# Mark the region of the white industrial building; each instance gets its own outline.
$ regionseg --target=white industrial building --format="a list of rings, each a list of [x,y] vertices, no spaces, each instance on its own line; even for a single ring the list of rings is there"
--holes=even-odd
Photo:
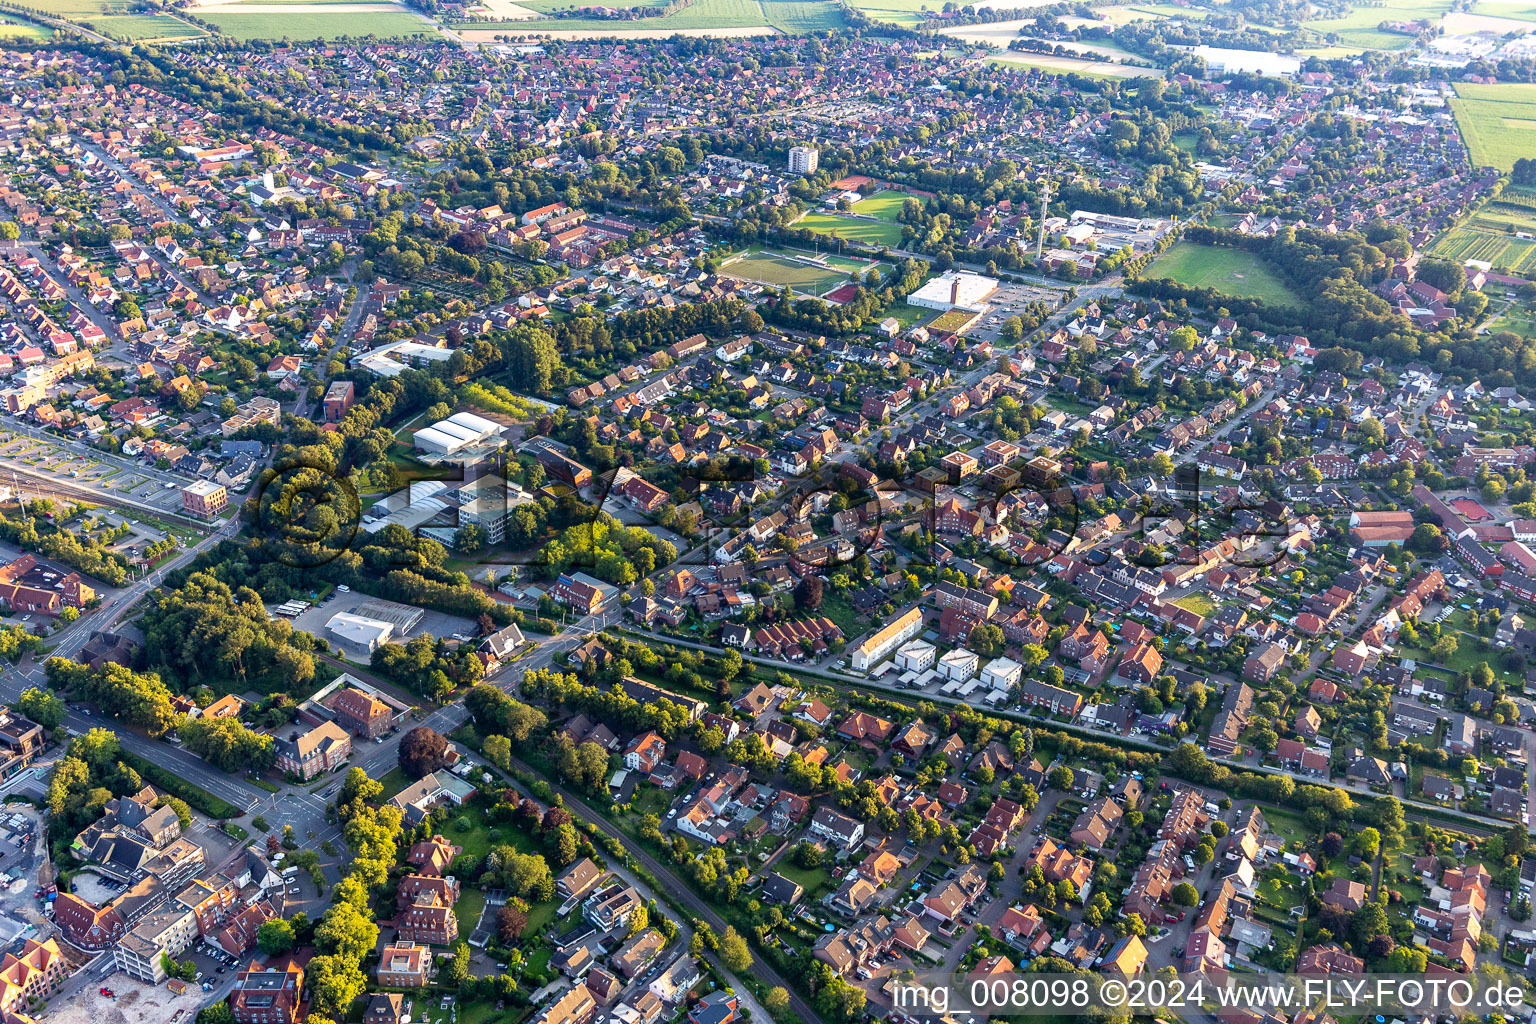
[[[940,275],[927,282],[917,291],[908,296],[908,304],[938,310],[960,309],[971,312],[983,312],[986,308],[986,300],[997,291],[1000,282],[996,279],[961,271],[951,271]]]
[[[453,455],[471,448],[490,447],[502,447],[506,442],[501,436],[502,425],[483,417],[467,412],[461,412],[417,431],[415,435],[415,445],[418,450],[429,454],[442,455]]]
[[[947,653],[938,661],[938,670],[943,677],[949,680],[963,682],[972,678],[976,673],[980,659],[974,652],[960,648]]]
[[[895,657],[896,667],[909,672],[923,672],[934,664],[936,656],[936,649],[933,645],[921,640],[913,640],[898,651]]]
[[[381,645],[387,643],[394,632],[395,627],[393,623],[344,612],[333,615],[327,623],[327,631],[339,640],[371,652]]]
[[[982,672],[981,682],[987,684],[993,688],[1006,690],[1017,684],[1022,674],[1022,665],[1008,658],[997,658],[990,662]]]

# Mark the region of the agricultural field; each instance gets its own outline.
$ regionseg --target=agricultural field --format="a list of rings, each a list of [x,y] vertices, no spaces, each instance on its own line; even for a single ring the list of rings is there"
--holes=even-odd
[[[221,10],[201,12],[200,16],[218,27],[226,35],[241,39],[288,39],[301,40],[325,38],[376,36],[382,38],[434,34],[434,28],[417,15],[404,12],[394,13],[313,12],[297,13],[232,13]]]
[[[720,271],[723,275],[776,287],[789,286],[796,291],[819,296],[836,288],[848,280],[848,274],[838,269],[819,267],[767,251],[758,251],[723,264]]]
[[[897,223],[907,194],[897,191],[888,189],[879,191],[852,205],[851,212],[865,216],[870,216],[889,223]]]
[[[1486,203],[1465,220],[1436,240],[1431,253],[1458,261],[1477,260],[1492,264],[1495,268],[1517,274],[1524,274],[1536,270],[1536,190],[1509,188],[1496,200]],[[1516,236],[1516,232],[1532,236],[1523,239]]]
[[[1487,85],[1458,83],[1451,104],[1472,163],[1476,166],[1490,165],[1506,172],[1511,170],[1516,159],[1536,153],[1536,85],[1509,83]]]
[[[872,19],[910,28],[920,27],[926,20],[926,12],[937,13],[942,10],[943,3],[932,0],[855,0],[852,5]]]
[[[548,14],[560,10],[577,8],[583,5],[572,0],[526,0],[526,2],[520,2],[518,6],[542,14]],[[606,5],[618,9],[626,9],[640,7],[659,7],[665,5],[666,0],[629,0],[629,2],[618,2]]]
[[[1472,12],[1478,15],[1536,22],[1536,9],[1526,0],[1479,0]]]
[[[1147,277],[1166,277],[1193,287],[1210,288],[1218,292],[1239,297],[1255,298],[1274,305],[1297,304],[1299,299],[1274,272],[1255,256],[1242,250],[1196,244],[1189,242],[1179,242],[1154,262],[1147,270]]]
[[[813,212],[808,213],[795,223],[796,227],[805,228],[815,232],[873,245],[899,246],[902,241],[902,227],[898,224],[880,220],[868,220],[827,213]]]
[[[843,28],[847,26],[840,7],[822,0],[761,0],[761,8],[765,14],[769,25],[788,35],[803,35]]]
[[[176,39],[203,37],[206,33],[201,29],[174,17],[157,15],[112,15],[108,16],[93,16],[86,19],[95,30],[107,35],[126,38],[130,40]]]
[[[635,20],[589,19],[582,18],[462,23],[474,34],[468,38],[476,39],[488,32],[514,30],[518,33],[550,34],[562,38],[638,35],[661,37],[679,32],[706,35],[741,35],[746,30],[768,33],[773,32],[763,5],[756,0],[702,0],[692,6],[667,16]],[[812,0],[784,0],[784,21],[805,21],[809,16],[801,7],[826,7],[832,11],[833,5]]]
[[[41,12],[88,24],[104,34],[133,40],[190,38],[205,35],[202,30],[170,15],[146,15],[133,13],[131,0],[37,0],[27,5]],[[4,33],[34,36],[33,32],[24,31],[17,33]]]
[[[1344,17],[1303,22],[1304,27],[1317,33],[1336,35],[1341,45],[1381,50],[1404,50],[1414,41],[1410,35],[1393,32],[1383,32],[1376,27],[1384,21],[1414,21],[1421,20],[1436,24],[1452,7],[1452,0],[1390,0],[1382,6],[1364,6],[1353,8]]]
[[[38,0],[28,5],[41,12],[88,24],[103,34],[134,40],[165,38],[189,38],[205,35],[201,29],[168,15],[145,15],[132,13],[130,0]],[[21,26],[15,31],[3,30],[4,34],[41,38],[37,33],[48,31],[40,27]]]

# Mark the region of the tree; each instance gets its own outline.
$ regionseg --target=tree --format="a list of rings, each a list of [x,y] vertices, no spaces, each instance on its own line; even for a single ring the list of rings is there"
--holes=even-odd
[[[1051,770],[1047,777],[1048,783],[1054,788],[1064,791],[1070,791],[1075,781],[1075,776],[1071,769],[1063,765],[1058,765]]]
[[[366,979],[360,967],[360,959],[328,954],[322,954],[311,958],[306,968],[307,978],[310,985],[313,1009],[328,1016],[345,1018],[351,1005],[366,989]]]
[[[1364,861],[1368,862],[1374,860],[1380,851],[1381,836],[1377,829],[1370,827],[1364,827],[1357,832],[1354,838],[1353,843],[1356,854]]]
[[[449,987],[456,988],[468,980],[470,976],[471,960],[471,952],[467,943],[460,941],[454,949],[454,953],[445,970],[445,979]]]
[[[513,329],[502,343],[503,353],[514,386],[538,393],[548,392],[552,387],[556,370],[560,367],[560,357],[555,339],[544,329],[525,323]]]
[[[1368,902],[1355,912],[1351,924],[1356,940],[1363,945],[1369,943],[1375,936],[1385,934],[1388,929],[1388,921],[1385,909],[1379,903]]]
[[[232,1010],[227,1002],[221,1001],[205,1007],[198,1012],[196,1019],[196,1024],[235,1024],[235,1019]],[[312,1015],[307,1019],[312,1024],[317,1018]]]
[[[274,919],[265,922],[258,928],[257,943],[263,954],[268,957],[278,956],[291,950],[295,945],[295,935],[291,923],[282,919]]]
[[[1173,888],[1170,895],[1174,903],[1187,907],[1194,907],[1199,901],[1199,894],[1195,886],[1188,882],[1181,882]]]
[[[511,759],[511,742],[507,737],[497,735],[487,736],[482,745],[482,749],[488,759],[499,768],[506,770],[510,767]]]
[[[1325,858],[1332,859],[1338,857],[1344,850],[1345,844],[1341,835],[1336,832],[1327,832],[1320,841],[1320,852]]]
[[[764,1006],[773,1016],[778,1017],[787,1011],[789,1007],[789,997],[786,989],[781,986],[777,986],[769,990],[764,999]]]
[[[419,779],[446,766],[448,762],[448,741],[443,735],[426,726],[418,726],[409,731],[401,740],[398,755],[399,766],[410,778]]]
[[[498,911],[497,916],[498,935],[503,943],[514,944],[519,943],[528,924],[528,914],[525,908],[518,905],[522,901],[514,901],[503,905]]]
[[[751,968],[753,959],[746,941],[732,926],[728,926],[720,941],[720,955],[725,966],[733,973],[742,974]]]
[[[63,701],[50,690],[29,687],[22,692],[16,704],[17,709],[24,715],[48,731],[55,730],[62,724],[66,709]]]
[[[1183,326],[1170,333],[1168,340],[1170,350],[1180,352],[1190,351],[1198,342],[1199,338],[1198,333],[1193,327]]]
[[[795,585],[794,594],[797,606],[806,610],[815,610],[819,608],[823,599],[823,580],[812,573],[808,573]]]
[[[337,797],[338,806],[345,806],[359,801],[365,804],[375,802],[383,793],[383,784],[370,777],[359,767],[353,766],[348,771]]]
[[[1456,654],[1460,643],[1454,635],[1445,634],[1435,641],[1429,652],[1431,659],[1443,665]]]
[[[489,541],[488,533],[484,527],[478,524],[470,523],[459,528],[454,537],[454,547],[459,551],[470,554],[476,554],[484,551]]]

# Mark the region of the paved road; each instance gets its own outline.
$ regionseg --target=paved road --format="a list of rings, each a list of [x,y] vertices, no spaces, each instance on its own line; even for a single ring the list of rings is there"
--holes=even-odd
[[[98,725],[113,728],[125,749],[163,767],[245,810],[268,796],[265,790],[218,770],[196,755],[166,742],[152,739],[108,718],[71,711],[65,715],[64,726],[81,734]],[[94,631],[109,631],[144,597],[161,583],[166,574],[191,562],[204,549],[232,535],[238,528],[238,520],[230,520],[198,543],[104,602],[100,608],[84,616],[52,638],[53,646],[50,656],[75,657]],[[44,663],[29,655],[11,672],[0,675],[0,697],[11,702],[27,687],[47,685]]]
[[[668,886],[672,895],[696,917],[704,921],[718,934],[723,934],[729,924],[703,898],[699,896],[665,864],[651,855],[585,802],[582,797],[551,780],[551,788],[562,797],[565,806],[596,824],[601,831],[623,843],[639,864],[661,883]],[[816,1022],[822,1018],[772,966],[755,956],[750,973],[767,987],[783,987],[789,995],[789,1008],[801,1021]],[[534,771],[531,767],[519,761],[514,762],[525,771]],[[760,1019],[767,1021],[773,1019],[764,1012]]]
[[[994,714],[997,710],[942,696],[883,685],[868,679],[853,678],[830,670],[744,654],[743,660],[769,668],[811,676],[842,690],[865,691],[887,695],[908,703],[918,700],[949,706],[964,706]],[[1210,760],[1234,768],[1265,774],[1288,775],[1298,784],[1325,786],[1346,791],[1354,795],[1378,798],[1383,795],[1365,786],[1343,781],[1324,779],[1294,771],[1211,755],[1207,752]],[[1089,734],[1116,745],[1155,752],[1166,756],[1170,751],[1168,747],[1075,722],[1068,727],[1073,731]],[[714,653],[719,651],[719,646],[698,643],[631,627],[627,631],[663,643]],[[1495,831],[1505,831],[1513,822],[1456,810],[1460,817]],[[1445,814],[1447,809],[1438,805],[1402,798],[1405,812],[1411,817],[1414,810]],[[1474,832],[1472,826],[1459,826]],[[1018,712],[1007,712],[1018,718]]]

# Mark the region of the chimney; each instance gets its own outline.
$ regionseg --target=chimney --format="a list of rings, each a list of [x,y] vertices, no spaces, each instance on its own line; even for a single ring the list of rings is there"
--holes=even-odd
[[[950,301],[952,306],[958,305],[959,296],[960,280],[958,274],[953,277],[951,286]]]

